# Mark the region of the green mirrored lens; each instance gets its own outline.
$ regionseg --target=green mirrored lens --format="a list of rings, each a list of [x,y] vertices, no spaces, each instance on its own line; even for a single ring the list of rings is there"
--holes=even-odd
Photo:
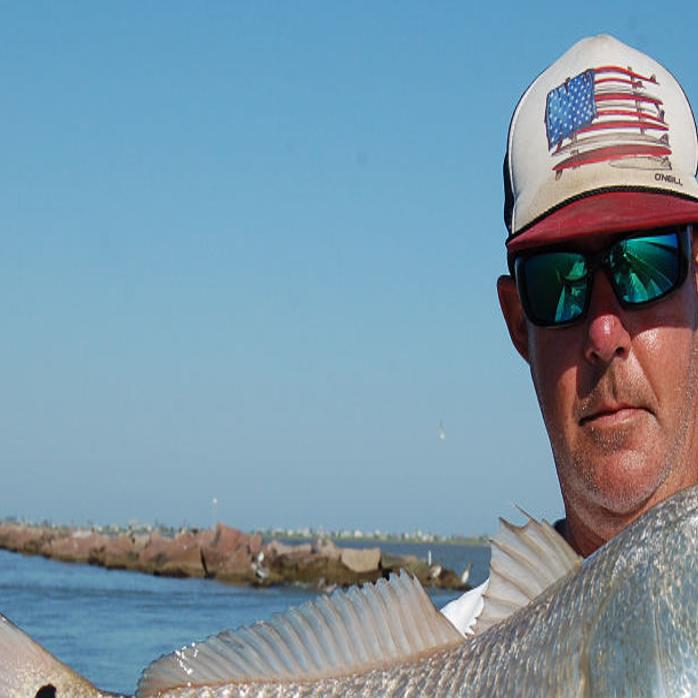
[[[620,298],[624,302],[634,304],[652,301],[666,294],[676,285],[680,272],[679,240],[677,235],[664,235],[627,239],[617,244],[609,254],[608,261],[612,274],[613,280]]]
[[[522,271],[525,277],[526,296],[530,310],[538,322],[548,325],[568,323],[582,314],[585,306],[587,290],[587,267],[585,259],[582,255],[570,252],[551,252],[536,255],[524,260]]]

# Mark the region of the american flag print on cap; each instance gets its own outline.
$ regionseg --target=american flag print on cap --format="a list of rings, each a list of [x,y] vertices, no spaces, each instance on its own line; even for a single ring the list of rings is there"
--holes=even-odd
[[[556,161],[552,167],[558,178],[567,169],[594,163],[609,162],[615,166],[660,169],[671,169],[669,137],[669,127],[666,122],[662,100],[646,86],[658,86],[656,77],[642,75],[628,68],[613,64],[585,70],[548,92],[545,107],[545,123],[548,147]]]

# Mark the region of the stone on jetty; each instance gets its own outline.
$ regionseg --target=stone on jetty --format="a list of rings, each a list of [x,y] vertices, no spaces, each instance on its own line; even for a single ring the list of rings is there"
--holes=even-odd
[[[201,557],[206,576],[214,577],[223,581],[238,583],[250,583],[254,581],[255,575],[252,564],[261,550],[262,543],[261,536],[257,534],[250,536],[237,529],[229,527],[219,523],[213,531],[207,530],[200,535]]]
[[[149,536],[145,534],[123,533],[113,537],[107,537],[107,541],[102,552],[102,563],[106,568],[113,569],[138,569],[139,556],[147,544]]]
[[[20,524],[6,523],[0,524],[0,547],[12,551],[32,555],[43,554],[43,551],[54,538],[66,534],[66,529],[62,530],[39,526],[25,526]]]
[[[264,551],[266,556],[272,559],[279,557],[298,557],[298,558],[310,556],[313,552],[311,543],[292,544],[286,544],[277,540],[273,540],[265,546]]]
[[[383,575],[380,566],[381,553],[379,548],[360,550],[337,547],[333,542],[327,539],[317,539],[311,543],[291,545],[274,540],[264,546],[265,561],[270,573],[264,583],[271,584],[291,581],[298,583],[313,585],[323,588],[339,585],[345,586],[368,581],[374,581]]]
[[[156,532],[152,534],[147,544],[139,555],[139,564],[143,570],[157,575],[179,577],[203,577],[205,573],[198,540],[191,531],[182,531],[173,538],[167,538]]]
[[[318,537],[311,543],[311,551],[314,553],[333,560],[340,560],[342,553],[342,551],[330,538]]]
[[[341,562],[351,571],[357,573],[366,573],[376,571],[379,569],[381,558],[381,549],[377,547],[375,548],[367,548],[361,549],[347,548],[341,549]]]
[[[53,538],[42,547],[41,553],[48,557],[64,561],[94,564],[101,564],[102,554],[108,539],[103,535],[87,530],[79,529],[66,536]]]

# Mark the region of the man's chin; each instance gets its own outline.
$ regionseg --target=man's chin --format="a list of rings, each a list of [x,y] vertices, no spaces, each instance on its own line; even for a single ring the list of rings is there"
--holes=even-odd
[[[591,481],[586,483],[593,502],[608,513],[619,516],[632,518],[638,516],[651,506],[658,501],[658,492],[665,480],[667,475],[664,471],[649,467],[644,467],[635,460],[629,464],[621,463],[613,463],[604,469],[598,469]]]
[[[658,493],[669,473],[666,463],[639,449],[623,448],[617,441],[614,449],[608,445],[601,451],[597,449],[588,449],[582,458],[576,458],[571,475],[571,482],[563,489],[568,493],[577,493],[576,499],[581,500],[585,499],[594,508],[602,509],[608,514],[624,517],[639,515],[647,508],[658,501]],[[586,507],[580,500],[579,504]]]

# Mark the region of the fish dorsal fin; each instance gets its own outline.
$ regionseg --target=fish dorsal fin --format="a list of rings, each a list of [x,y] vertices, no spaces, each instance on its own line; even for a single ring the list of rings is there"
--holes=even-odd
[[[56,696],[65,696],[76,695],[97,697],[101,695],[93,685],[57,659],[4,616],[0,613],[0,696],[38,696],[43,687],[45,695],[51,695],[51,688]]]
[[[554,582],[579,567],[582,559],[547,521],[539,522],[522,511],[529,519],[523,526],[516,526],[500,518],[500,530],[491,543],[491,556],[489,585],[483,597],[484,606],[473,631],[478,634],[507,617],[520,608],[526,605]]]
[[[202,642],[194,643],[157,660],[143,672],[136,695],[142,698],[179,687],[257,682],[285,682],[336,677],[402,662],[428,651],[464,642],[462,636],[446,618],[436,610],[418,580],[403,572],[385,580],[320,597],[273,619],[234,631],[225,631]]]

